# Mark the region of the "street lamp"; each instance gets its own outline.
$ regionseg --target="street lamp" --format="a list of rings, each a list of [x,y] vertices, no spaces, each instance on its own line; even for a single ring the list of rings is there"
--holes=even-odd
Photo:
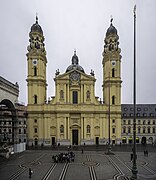
[[[132,170],[132,175],[130,179],[132,180],[136,180],[138,179],[137,177],[137,173],[138,173],[136,161],[137,157],[136,152],[136,4],[134,7],[134,12],[133,10],[134,14],[134,95],[133,110],[133,164],[132,168],[131,172]]]

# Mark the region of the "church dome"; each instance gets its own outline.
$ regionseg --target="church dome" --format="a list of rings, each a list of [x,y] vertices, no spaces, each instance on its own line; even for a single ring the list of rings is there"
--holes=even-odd
[[[42,34],[43,34],[42,28],[41,27],[38,23],[38,17],[36,15],[36,23],[32,25],[31,30],[31,32],[38,32]]]
[[[66,72],[68,72],[74,69],[74,70],[78,70],[84,73],[85,73],[84,70],[78,63],[79,59],[78,61],[78,56],[76,55],[76,51],[74,51],[74,54],[72,58],[72,64],[69,66],[68,67],[66,70]]]
[[[111,23],[109,28],[107,29],[106,36],[108,36],[112,34],[117,35],[117,29],[112,25],[112,21],[111,19]]]

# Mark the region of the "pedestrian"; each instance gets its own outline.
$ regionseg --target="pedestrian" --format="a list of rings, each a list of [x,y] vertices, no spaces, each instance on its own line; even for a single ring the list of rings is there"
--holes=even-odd
[[[146,149],[146,154],[148,158],[148,151]]]
[[[131,162],[133,159],[133,154],[131,152]]]
[[[31,168],[29,168],[29,178],[33,177],[32,176],[32,174],[33,172]]]
[[[83,155],[83,148],[81,152]]]

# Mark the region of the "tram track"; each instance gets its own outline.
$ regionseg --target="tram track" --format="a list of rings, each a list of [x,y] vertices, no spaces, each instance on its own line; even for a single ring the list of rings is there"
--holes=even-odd
[[[59,180],[64,180],[65,178],[66,173],[69,166],[69,163],[65,163],[65,164],[61,173],[61,176],[60,174]]]

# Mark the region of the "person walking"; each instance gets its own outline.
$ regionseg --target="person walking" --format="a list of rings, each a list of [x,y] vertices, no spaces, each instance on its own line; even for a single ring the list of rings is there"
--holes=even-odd
[[[31,168],[29,168],[29,178],[33,177],[32,176],[32,174],[33,172]]]

